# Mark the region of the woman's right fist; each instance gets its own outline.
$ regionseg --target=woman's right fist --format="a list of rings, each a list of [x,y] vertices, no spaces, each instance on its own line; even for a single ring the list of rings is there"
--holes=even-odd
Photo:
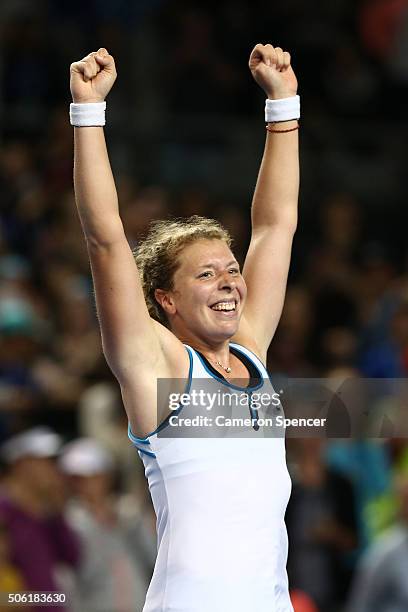
[[[80,61],[72,63],[70,67],[70,86],[72,97],[74,103],[83,103],[100,102],[104,101],[115,81],[117,76],[114,59],[105,48],[101,48],[96,52],[92,52]]]

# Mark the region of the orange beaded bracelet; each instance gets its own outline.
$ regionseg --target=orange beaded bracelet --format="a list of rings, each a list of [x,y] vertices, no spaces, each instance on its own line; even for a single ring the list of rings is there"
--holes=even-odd
[[[299,130],[300,126],[299,121],[297,125],[298,126],[289,129],[283,130],[277,130],[272,128],[268,125],[266,125],[266,129],[268,132],[275,133],[287,133]]]

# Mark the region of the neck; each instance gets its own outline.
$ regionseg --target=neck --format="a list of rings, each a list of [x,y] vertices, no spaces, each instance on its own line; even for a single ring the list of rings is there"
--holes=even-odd
[[[199,352],[225,377],[230,376],[233,368],[233,364],[231,361],[229,342],[222,342],[222,345],[211,345],[206,342],[195,342],[195,344],[189,343],[193,348]]]
[[[224,370],[230,367],[230,358],[229,343],[227,346],[222,348],[222,350],[216,350],[205,348],[199,348],[195,349],[200,352],[211,362],[219,366]]]
[[[115,522],[116,516],[114,501],[112,497],[107,493],[103,496],[97,495],[88,497],[84,496],[78,498],[78,502],[87,510],[91,513],[96,520],[102,524],[112,524]]]
[[[13,478],[9,480],[5,482],[5,488],[10,498],[23,510],[30,514],[40,516],[44,514],[44,505],[42,499],[35,491],[30,489],[29,484]]]

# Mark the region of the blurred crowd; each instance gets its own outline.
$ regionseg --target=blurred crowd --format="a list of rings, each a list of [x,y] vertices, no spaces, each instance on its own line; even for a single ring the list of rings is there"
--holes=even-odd
[[[267,361],[272,375],[342,381],[357,378],[407,378],[408,369],[408,255],[405,224],[407,187],[404,148],[408,130],[403,118],[408,82],[408,0],[316,0],[313,4],[292,0],[272,6],[264,1],[187,2],[179,0],[65,2],[10,0],[1,4],[0,105],[0,435],[2,470],[0,489],[0,591],[65,591],[70,602],[66,609],[102,612],[141,610],[155,558],[154,517],[139,458],[127,439],[127,424],[118,388],[102,356],[88,260],[74,201],[72,185],[72,130],[68,121],[68,64],[103,45],[116,57],[119,77],[108,103],[107,135],[124,224],[130,244],[134,247],[151,219],[198,214],[216,217],[233,233],[237,257],[242,261],[249,241],[249,206],[263,145],[263,95],[251,81],[247,66],[249,51],[258,42],[271,42],[291,50],[302,97],[302,180],[299,222],[284,312]],[[288,571],[296,612],[402,612],[408,608],[408,444],[392,421],[377,439],[288,439],[288,460],[294,488],[287,515],[290,546]]]

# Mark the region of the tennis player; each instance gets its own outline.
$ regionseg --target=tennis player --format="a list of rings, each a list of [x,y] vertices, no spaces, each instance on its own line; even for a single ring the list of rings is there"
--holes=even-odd
[[[278,324],[283,305],[293,237],[296,228],[299,181],[298,142],[299,96],[289,53],[276,46],[257,44],[250,55],[249,67],[253,77],[265,92],[266,143],[252,204],[252,235],[242,273],[233,254],[229,234],[214,220],[197,217],[156,222],[134,255],[126,239],[104,137],[106,98],[116,79],[115,61],[104,47],[71,65],[71,118],[75,141],[74,179],[76,200],[90,258],[105,357],[120,386],[129,422],[129,435],[143,461],[157,518],[158,554],[143,612],[292,612],[286,571],[287,539],[284,516],[291,485],[286,466],[284,437],[269,435],[252,417],[248,435],[164,436],[174,422],[191,413],[188,405],[161,414],[157,409],[157,380],[181,380],[190,394],[198,381],[207,380],[221,388],[245,393],[249,399],[257,390],[273,391],[265,366],[268,348]],[[254,408],[244,408],[253,418]]]

